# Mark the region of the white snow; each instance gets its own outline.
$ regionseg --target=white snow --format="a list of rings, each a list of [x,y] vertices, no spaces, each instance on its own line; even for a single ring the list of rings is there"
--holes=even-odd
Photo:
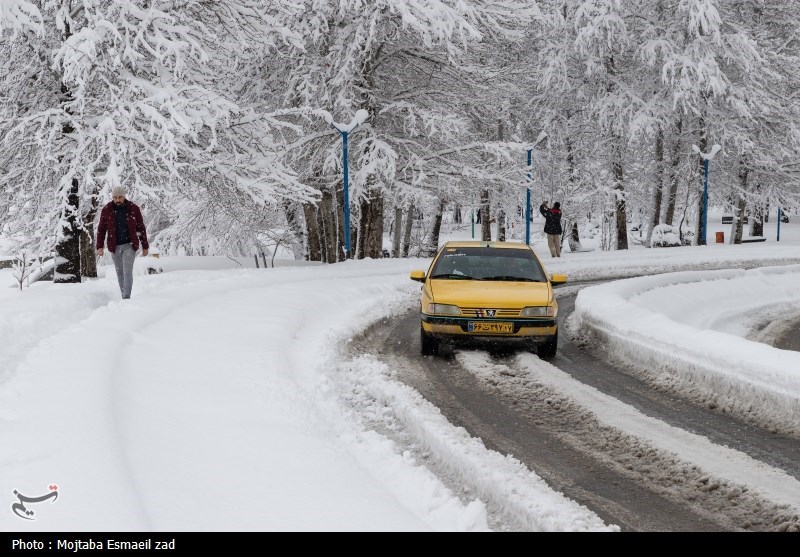
[[[346,356],[348,343],[373,323],[413,309],[419,290],[408,271],[429,266],[430,259],[390,259],[256,269],[204,258],[190,260],[161,257],[162,274],[136,274],[131,300],[121,301],[113,270],[77,286],[38,282],[20,292],[8,269],[0,269],[0,470],[0,505],[11,508],[14,490],[33,498],[58,485],[58,500],[29,505],[36,520],[25,521],[11,512],[0,513],[1,531],[319,531],[475,531],[488,530],[487,507],[500,507],[526,529],[550,531],[620,530],[553,489],[512,455],[500,455],[446,420],[440,411],[395,377],[393,371],[375,355]],[[782,304],[798,305],[799,242],[790,223],[783,225],[781,243],[645,249],[618,252],[565,253],[559,260],[542,255],[548,271],[567,274],[571,281],[673,272],[584,288],[579,295],[579,314],[584,323],[602,332],[620,356],[631,356],[633,343],[659,351],[672,371],[746,401],[754,413],[796,412],[800,388],[796,355],[745,339],[747,327],[731,328],[728,323]],[[532,371],[572,389],[576,400],[606,421],[723,477],[750,485],[771,499],[800,508],[796,480],[707,440],[675,430],[559,373],[534,357],[519,356]],[[387,428],[400,428],[423,452],[411,453],[385,433]],[[698,354],[695,367],[683,368],[674,354]],[[534,244],[541,254],[545,244],[537,226]],[[778,265],[770,270],[723,270]]]
[[[707,393],[707,398],[751,412],[753,407],[762,421],[796,432],[800,430],[800,353],[781,350],[725,331],[727,324],[746,322],[761,311],[779,307],[797,307],[800,303],[800,265],[746,270],[701,271],[673,273],[624,280],[584,289],[577,295],[575,317],[581,326],[590,328],[613,351],[621,354],[628,360],[678,376],[676,381]]]

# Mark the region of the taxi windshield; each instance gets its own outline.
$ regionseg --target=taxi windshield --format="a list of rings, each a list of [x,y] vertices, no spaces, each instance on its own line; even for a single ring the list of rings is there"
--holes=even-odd
[[[430,273],[430,279],[471,280],[533,282],[546,282],[546,277],[544,271],[533,253],[527,249],[517,249],[482,247],[457,247],[444,249],[437,259]]]

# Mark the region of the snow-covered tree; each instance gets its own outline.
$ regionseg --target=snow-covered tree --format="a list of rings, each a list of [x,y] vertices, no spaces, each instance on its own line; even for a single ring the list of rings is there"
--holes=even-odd
[[[181,220],[212,200],[229,208],[231,213],[288,199],[310,199],[315,194],[282,164],[274,135],[293,129],[276,115],[238,104],[235,93],[251,52],[262,56],[271,48],[298,40],[285,24],[294,18],[297,6],[290,0],[266,3],[250,0],[167,2],[115,0],[42,0],[37,6],[42,22],[40,32],[19,25],[4,32],[0,41],[0,95],[4,102],[0,133],[4,147],[0,155],[0,185],[10,202],[1,209],[16,229],[25,231],[29,242],[50,249],[54,243],[59,256],[56,281],[81,280],[80,251],[92,254],[93,219],[111,187],[122,183],[143,203],[159,204],[187,234],[192,229]],[[7,210],[10,206],[15,208],[13,219]]]
[[[712,196],[718,204],[731,207],[766,199],[790,199],[798,187],[790,169],[797,158],[797,109],[791,99],[797,84],[796,31],[800,6],[790,2],[726,2],[715,0],[593,1],[555,0],[541,3],[546,24],[529,36],[531,67],[540,84],[532,101],[532,121],[545,123],[551,138],[550,147],[568,162],[556,176],[567,174],[574,185],[578,177],[585,179],[574,190],[579,199],[591,199],[610,181],[615,195],[616,245],[621,248],[627,240],[626,219],[641,212],[650,232],[656,224],[691,218],[696,240],[700,237],[702,161],[690,149],[695,143],[706,153],[718,142],[724,149],[714,162],[715,185]],[[579,142],[582,133],[591,141]]]
[[[661,222],[701,239],[701,159],[692,153],[692,144],[705,153],[717,142],[723,149],[712,164],[711,204],[762,218],[769,204],[800,208],[800,106],[797,102],[800,5],[788,0],[301,0],[0,0],[0,220],[8,234],[42,253],[58,248],[57,280],[76,280],[93,271],[93,221],[111,186],[122,183],[143,207],[152,238],[168,252],[242,254],[280,243],[314,260],[341,261],[344,233],[341,135],[322,116],[346,123],[362,109],[370,115],[350,136],[350,199],[355,257],[381,257],[384,229],[393,227],[395,254],[407,253],[413,241],[421,254],[436,247],[438,225],[448,207],[481,206],[482,238],[490,237],[489,220],[497,218],[501,237],[505,215],[517,214],[526,187],[525,147],[544,130],[548,140],[536,148],[533,169],[534,205],[559,198],[576,236],[579,219],[601,219],[612,233],[604,246],[626,248],[628,220],[643,221],[647,235]],[[734,224],[732,240],[741,238],[741,224]]]
[[[27,0],[0,0],[0,30],[5,29],[10,29],[16,32],[36,31],[40,30],[41,22],[41,15],[36,5]]]
[[[513,25],[524,22],[536,12],[536,4],[507,0],[495,1],[409,0],[308,0],[303,20],[306,48],[290,52],[292,72],[288,81],[290,106],[319,106],[331,112],[338,121],[348,121],[357,110],[366,110],[371,117],[351,138],[351,201],[357,210],[357,257],[381,257],[384,214],[387,203],[404,208],[431,196],[450,202],[476,186],[508,180],[497,161],[512,161],[511,148],[480,127],[481,119],[475,117],[475,109],[485,95],[475,93],[487,85],[493,68],[479,65],[479,43],[514,36]],[[294,150],[294,168],[321,189],[330,209],[341,206],[341,146],[339,136],[321,120]],[[341,222],[307,206],[303,212],[310,236],[323,227],[341,238]],[[341,252],[335,245],[328,251],[337,254]]]
[[[580,218],[603,218],[610,181],[610,166],[604,160],[608,147],[607,133],[603,132],[592,112],[592,102],[597,92],[596,77],[588,74],[584,56],[578,49],[578,27],[575,20],[576,11],[580,3],[574,0],[550,0],[542,3],[542,15],[535,26],[531,27],[520,49],[518,58],[524,63],[519,81],[526,94],[520,112],[520,135],[530,141],[543,131],[548,134],[546,144],[534,150],[532,178],[534,211],[543,200],[560,201],[565,214],[565,222],[574,241],[579,241],[578,228]]]

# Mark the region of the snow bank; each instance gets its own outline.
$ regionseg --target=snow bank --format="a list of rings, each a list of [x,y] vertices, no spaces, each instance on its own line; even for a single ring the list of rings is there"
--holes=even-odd
[[[781,350],[722,331],[726,322],[746,318],[747,314],[772,306],[800,304],[800,293],[796,288],[800,275],[800,265],[746,270],[739,269],[674,273],[629,279],[583,289],[576,299],[575,320],[579,326],[604,343],[612,354],[647,369],[672,388],[687,392],[725,410],[774,428],[795,433],[800,432],[800,353]]]

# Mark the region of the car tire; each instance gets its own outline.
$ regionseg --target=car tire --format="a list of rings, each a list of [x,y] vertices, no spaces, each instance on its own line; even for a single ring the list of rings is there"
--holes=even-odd
[[[437,355],[439,350],[439,342],[431,335],[425,332],[421,326],[420,329],[420,337],[421,355]]]
[[[553,359],[556,355],[557,351],[558,337],[558,331],[556,328],[556,333],[547,341],[538,345],[537,348],[537,354],[540,358],[544,360],[548,360]]]

